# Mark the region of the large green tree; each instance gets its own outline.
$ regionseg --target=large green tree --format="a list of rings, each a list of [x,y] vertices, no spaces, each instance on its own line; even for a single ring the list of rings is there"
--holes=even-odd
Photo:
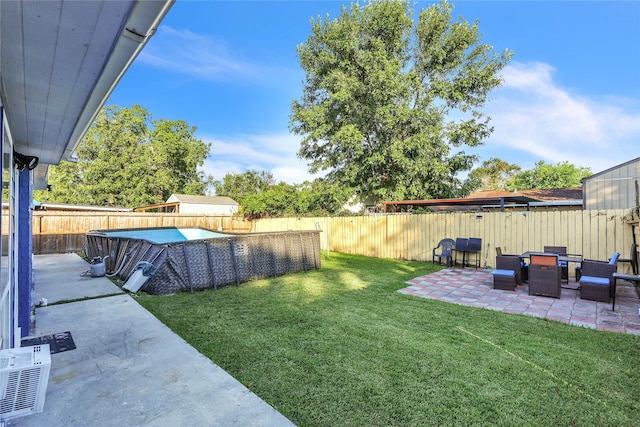
[[[209,154],[210,145],[193,136],[197,129],[180,120],[153,119],[150,112],[137,104],[127,109],[112,105],[102,109],[84,138],[77,148],[77,162],[64,162],[49,168],[49,181],[53,190],[33,192],[36,200],[64,203],[130,207],[164,202],[172,193],[193,194],[203,194],[211,179],[198,169]]]
[[[567,188],[581,186],[581,180],[592,175],[591,169],[586,167],[578,167],[566,161],[559,162],[556,166],[541,160],[536,163],[534,168],[523,171],[515,175],[508,185],[508,190]]]
[[[353,196],[353,190],[339,186],[324,179],[317,179],[312,182],[306,182],[296,185],[292,185],[282,182],[271,186],[265,191],[247,196],[242,205],[242,211],[247,218],[301,216],[324,216],[342,213],[348,201]]]
[[[492,131],[489,120],[481,111],[489,92],[500,85],[499,71],[508,63],[512,52],[494,53],[491,46],[481,43],[477,22],[470,24],[462,19],[452,20],[453,6],[445,1],[422,10],[414,21],[412,5],[407,1],[379,0],[362,5],[357,2],[343,8],[339,17],[311,20],[311,36],[297,48],[300,64],[305,72],[302,98],[292,102],[291,131],[303,136],[299,156],[309,161],[311,172],[325,170],[330,180],[355,190],[361,197],[371,196],[380,200],[415,199],[454,197],[470,190],[457,175],[471,168],[475,157],[464,153],[463,146],[478,146]]]
[[[255,195],[267,190],[276,183],[271,172],[254,170],[248,170],[243,173],[229,173],[224,176],[222,181],[215,181],[214,186],[216,195],[230,197],[237,202],[242,205],[245,199],[250,195]]]
[[[508,184],[514,177],[516,175],[521,172],[521,167],[515,164],[510,164],[498,158],[492,158],[483,162],[482,165],[472,170],[470,174],[469,173],[470,178],[477,182],[477,188],[484,190],[507,190]]]

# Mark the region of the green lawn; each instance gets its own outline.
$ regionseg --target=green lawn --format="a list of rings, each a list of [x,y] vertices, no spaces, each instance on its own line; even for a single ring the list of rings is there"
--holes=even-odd
[[[592,330],[536,318],[462,306],[400,294],[394,291],[406,286],[405,281],[438,269],[433,264],[371,258],[332,253],[320,270],[229,286],[219,290],[163,296],[139,295],[136,300],[187,341],[299,426],[426,426],[430,425],[579,426],[638,426],[640,418],[640,337]]]

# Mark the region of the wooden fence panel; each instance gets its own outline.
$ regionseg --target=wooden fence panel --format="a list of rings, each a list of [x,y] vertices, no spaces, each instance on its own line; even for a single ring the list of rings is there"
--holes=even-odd
[[[495,261],[495,247],[501,247],[504,253],[519,254],[529,250],[542,251],[545,245],[557,245],[566,246],[569,253],[582,254],[585,258],[607,260],[615,250],[627,258],[630,245],[633,241],[633,230],[629,223],[630,211],[619,210],[595,211],[523,211],[468,213],[449,212],[414,215],[362,216],[357,217],[317,218],[312,221],[325,223],[328,236],[321,249],[362,255],[425,261],[431,261],[432,250],[443,237],[478,237],[483,239],[481,266],[492,266]],[[255,222],[254,231],[285,231],[277,227],[284,223],[279,219],[262,219]],[[622,271],[627,269],[621,264]]]
[[[194,226],[215,230],[221,227],[223,231],[252,231],[257,232],[320,229],[321,249],[378,257],[430,261],[432,250],[442,238],[471,237],[483,238],[481,265],[494,265],[496,247],[501,247],[504,253],[518,254],[530,250],[542,250],[545,245],[566,245],[569,253],[583,254],[584,258],[607,260],[615,250],[628,257],[634,233],[629,221],[638,221],[631,210],[585,210],[581,211],[520,211],[471,213],[467,212],[441,212],[417,215],[381,215],[342,217],[261,219],[251,222],[237,218],[196,214],[70,212],[33,212],[34,253],[47,253],[77,251],[84,235],[91,230],[125,228],[137,228],[171,226],[189,227]],[[9,223],[5,217],[3,226]]]
[[[83,250],[86,233],[93,230],[106,230],[120,228],[141,228],[166,226],[199,227],[216,230],[220,227],[225,231],[250,231],[252,222],[228,216],[207,216],[200,214],[137,213],[102,212],[34,211],[32,215],[32,229],[34,249],[34,254],[75,252]],[[2,242],[3,254],[6,254],[8,227],[8,216],[3,216],[3,229]]]

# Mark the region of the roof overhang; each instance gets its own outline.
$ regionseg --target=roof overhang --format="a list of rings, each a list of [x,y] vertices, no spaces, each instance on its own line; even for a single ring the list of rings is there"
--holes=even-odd
[[[69,159],[118,82],[165,17],[175,0],[99,0],[85,1],[54,0],[50,1],[0,1],[0,90],[1,100],[16,152],[29,156],[38,157],[40,164],[34,172],[35,185],[42,189],[42,179],[46,185],[47,165]]]
[[[480,206],[487,205],[502,206],[500,205],[508,206],[512,204],[525,204],[538,201],[539,200],[524,196],[506,196],[502,197],[485,197],[463,198],[441,199],[417,200],[408,200],[383,202],[384,212],[387,212],[387,206],[399,206],[408,205],[416,207],[423,206]]]
[[[174,212],[178,212],[179,208],[180,202],[169,202],[167,203],[156,204],[150,205],[140,206],[132,208],[132,211],[137,212],[145,212],[150,210],[161,209],[171,208]]]

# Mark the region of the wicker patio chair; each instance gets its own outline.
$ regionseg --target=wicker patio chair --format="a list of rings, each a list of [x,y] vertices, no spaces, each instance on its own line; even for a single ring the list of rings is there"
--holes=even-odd
[[[499,256],[496,256],[496,268],[493,275],[494,281],[494,288],[496,289],[515,290],[515,287],[522,284],[521,268],[521,264],[519,256],[513,255],[503,255]],[[507,272],[513,271],[513,276]]]
[[[561,268],[558,264],[558,254],[552,254],[531,254],[530,259],[530,264],[528,268],[529,295],[539,295],[560,298],[561,290]]]
[[[550,253],[567,256],[567,250],[566,246],[544,246],[544,253]],[[561,267],[561,280],[568,282],[568,261],[558,261],[558,263]]]
[[[561,267],[557,265],[534,264],[532,259],[532,262],[529,266],[528,271],[529,295],[538,295],[559,298],[561,297]]]
[[[528,265],[520,256],[516,255],[504,254],[502,251],[501,247],[495,247],[496,255],[499,256],[505,255],[510,256],[514,256],[518,258],[520,265],[519,270],[518,285],[520,285],[528,280]]]
[[[615,252],[610,261],[608,262],[593,260],[586,260],[582,262],[581,269],[581,276],[579,281],[580,285],[580,295],[581,299],[594,300],[604,302],[609,302],[614,293],[613,282],[613,275],[617,270],[617,262],[619,254]]]
[[[503,254],[500,258],[496,257],[496,268],[511,269],[516,270],[516,281],[517,285],[522,285],[523,281],[522,272],[522,263],[521,258],[517,255]]]
[[[451,255],[453,247],[455,243],[453,239],[449,238],[446,238],[441,240],[435,248],[433,248],[432,255],[432,262],[435,263],[435,259],[438,258],[438,264],[441,264],[443,257],[446,261],[446,265],[451,267]],[[440,248],[440,252],[437,253],[438,248]]]

